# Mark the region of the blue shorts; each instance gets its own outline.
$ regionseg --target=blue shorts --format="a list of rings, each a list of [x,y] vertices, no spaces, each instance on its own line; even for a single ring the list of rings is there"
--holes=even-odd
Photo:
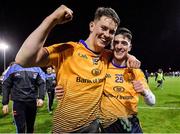
[[[104,127],[104,132],[107,133],[143,133],[142,130],[141,126],[140,125],[139,120],[136,115],[133,115],[133,116],[126,119],[118,118],[118,120],[109,126],[105,128]]]

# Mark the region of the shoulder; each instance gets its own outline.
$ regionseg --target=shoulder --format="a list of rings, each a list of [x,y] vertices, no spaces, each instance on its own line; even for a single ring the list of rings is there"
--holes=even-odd
[[[139,69],[133,69],[134,74],[135,73],[139,73],[144,74],[143,70],[138,68]]]
[[[21,66],[17,64],[13,64],[13,65],[8,67],[5,71],[4,73],[3,71],[3,80],[7,79],[10,75],[21,70],[22,67]]]
[[[133,71],[135,75],[135,76],[140,77],[145,77],[144,72],[140,69],[133,69]]]
[[[32,67],[33,70],[40,73],[43,73],[43,70],[39,67]]]
[[[74,42],[70,41],[70,42],[61,43],[50,45],[52,46],[45,47],[45,48],[48,53],[55,52],[61,52],[69,49],[73,49],[79,45],[79,43],[78,42]]]

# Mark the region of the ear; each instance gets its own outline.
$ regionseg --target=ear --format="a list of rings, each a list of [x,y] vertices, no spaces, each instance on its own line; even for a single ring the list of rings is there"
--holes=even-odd
[[[89,24],[90,33],[91,32],[94,30],[94,22],[92,20]]]
[[[128,49],[128,52],[130,52],[132,48],[132,44],[131,43]]]

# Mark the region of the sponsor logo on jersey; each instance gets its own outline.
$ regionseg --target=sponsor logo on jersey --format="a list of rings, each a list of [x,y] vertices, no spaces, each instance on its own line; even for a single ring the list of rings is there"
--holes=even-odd
[[[111,78],[111,75],[110,74],[106,74],[106,78]]]
[[[87,55],[85,54],[78,53],[78,57],[79,56],[85,59],[88,59]]]
[[[92,80],[86,79],[79,77],[77,77],[76,80],[76,82],[85,83],[100,83],[104,81],[104,79],[97,78]]]
[[[126,100],[133,99],[133,96],[127,96],[117,95],[109,94],[105,94],[106,97],[113,97],[113,98]]]
[[[100,70],[96,68],[97,69],[93,69],[91,72],[93,76],[97,76],[101,74],[101,70]]]
[[[124,90],[124,87],[119,86],[115,86],[114,88],[113,86],[113,90],[117,92],[124,92],[125,88]]]

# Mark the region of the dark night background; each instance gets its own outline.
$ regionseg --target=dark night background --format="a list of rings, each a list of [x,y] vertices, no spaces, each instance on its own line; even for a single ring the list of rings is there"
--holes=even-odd
[[[50,34],[47,40],[46,44],[50,44],[54,43],[70,41],[77,41],[80,39],[87,39],[89,32],[89,23],[92,19],[96,8],[100,6],[110,7],[114,8],[120,17],[121,21],[121,26],[129,28],[133,34],[133,42],[132,42],[134,46],[131,52],[131,54],[135,55],[142,63],[141,69],[147,69],[151,72],[157,71],[158,68],[163,68],[164,71],[168,71],[170,67],[173,70],[180,70],[180,43],[180,0],[111,0],[43,0],[45,1],[37,0],[26,0],[22,1],[14,0],[1,0],[0,5],[0,39],[5,41],[9,44],[9,48],[6,52],[6,67],[12,61],[14,60],[15,56],[23,42],[32,31],[41,23],[43,19],[51,13],[63,3],[74,11],[74,16],[73,20],[69,23],[63,25],[59,25],[54,28]],[[3,53],[1,50],[0,55],[0,74],[3,70]]]

